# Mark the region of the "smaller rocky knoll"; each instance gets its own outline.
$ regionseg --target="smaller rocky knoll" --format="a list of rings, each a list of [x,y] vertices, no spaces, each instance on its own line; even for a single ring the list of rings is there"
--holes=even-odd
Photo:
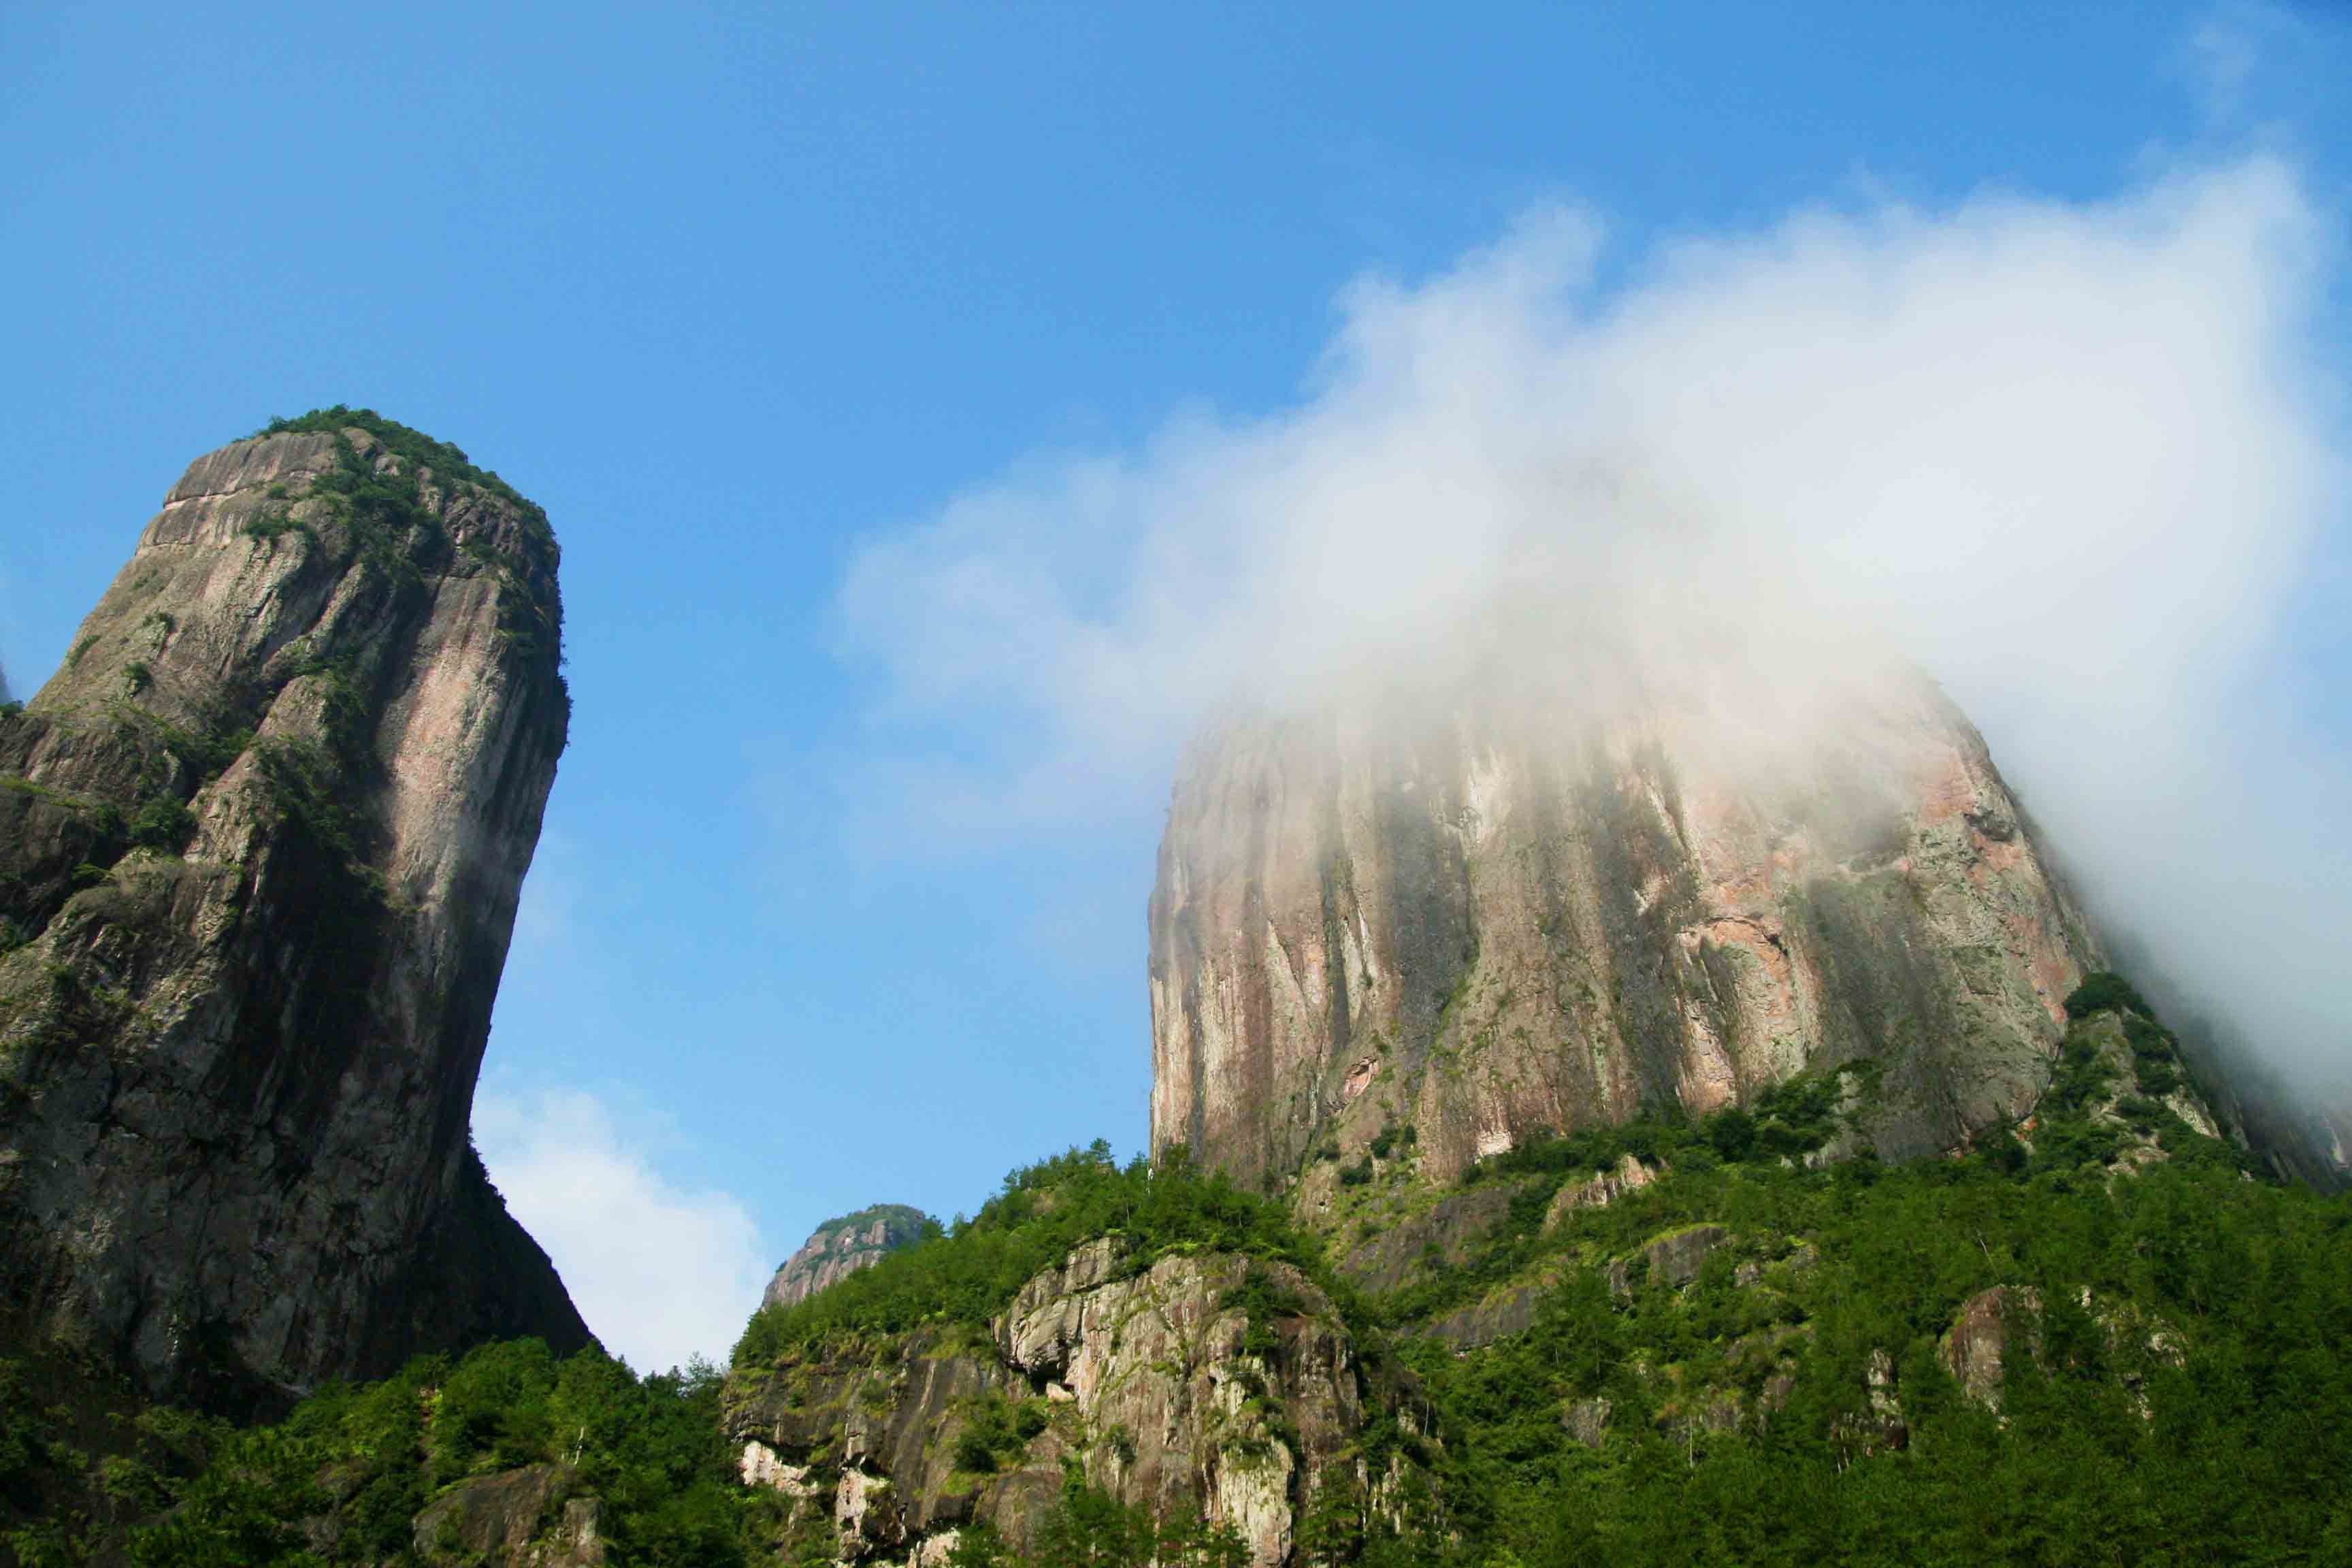
[[[1258,1568],[1297,1562],[1303,1521],[1328,1488],[1378,1509],[1402,1510],[1419,1477],[1409,1453],[1424,1444],[1416,1403],[1402,1373],[1369,1363],[1329,1298],[1297,1268],[1232,1254],[1169,1255],[1139,1268],[1120,1240],[1105,1237],[1031,1279],[982,1338],[928,1329],[733,1373],[725,1415],[748,1483],[777,1489],[793,1500],[795,1522],[824,1531],[842,1561],[940,1562],[962,1531],[982,1523],[1015,1549],[1029,1549],[1065,1484],[1066,1468],[1122,1501],[1162,1516],[1200,1515],[1239,1534]]]
[[[919,1210],[904,1205],[878,1205],[824,1222],[779,1268],[762,1295],[763,1307],[790,1306],[938,1230],[937,1222]]]

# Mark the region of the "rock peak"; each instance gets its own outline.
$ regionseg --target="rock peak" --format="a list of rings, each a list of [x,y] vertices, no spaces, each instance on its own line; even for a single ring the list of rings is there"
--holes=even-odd
[[[1629,1119],[1649,1106],[1706,1113],[1799,1074],[1875,1062],[1869,1135],[1889,1158],[1948,1148],[2032,1105],[2062,1035],[2061,1002],[2095,955],[2092,942],[1976,731],[1931,684],[1910,678],[1857,691],[1811,735],[1774,737],[1768,765],[1738,756],[1685,715],[1610,724],[1464,710],[1411,729],[1331,714],[1225,721],[1204,736],[1173,793],[1150,912],[1154,1152],[1180,1144],[1239,1176],[1320,1196],[1347,1160],[1409,1128],[1423,1176],[1441,1182],[1526,1138]]]
[[[938,1232],[937,1223],[921,1211],[904,1205],[878,1205],[824,1221],[795,1253],[780,1267],[763,1294],[762,1306],[790,1306],[889,1255]]]
[[[470,1103],[520,892],[568,728],[554,542],[543,513],[451,448],[368,412],[338,408],[288,421],[198,458],[173,489],[56,674],[21,711],[0,716],[0,1226],[8,1335],[61,1340],[121,1367],[150,1393],[233,1412],[272,1406],[327,1378],[382,1374],[415,1351],[524,1332],[569,1349],[589,1339],[545,1256],[508,1215],[467,1144]]]

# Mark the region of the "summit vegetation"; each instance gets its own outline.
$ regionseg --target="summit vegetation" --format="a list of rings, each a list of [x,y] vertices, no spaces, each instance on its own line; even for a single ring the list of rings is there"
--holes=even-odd
[[[267,436],[290,433],[320,432],[338,434],[352,428],[360,428],[411,468],[428,468],[440,477],[474,484],[505,500],[552,537],[543,509],[522,495],[491,471],[474,464],[461,448],[377,414],[374,410],[337,405],[293,417],[277,416],[255,435]]]

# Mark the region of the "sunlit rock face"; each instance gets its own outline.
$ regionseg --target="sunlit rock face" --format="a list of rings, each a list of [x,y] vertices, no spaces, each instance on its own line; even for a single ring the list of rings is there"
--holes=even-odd
[[[517,905],[567,729],[554,540],[539,510],[446,449],[436,467],[356,426],[253,437],[199,458],[173,489],[57,673],[23,710],[0,722],[0,1293],[8,1339],[60,1341],[122,1369],[152,1394],[235,1412],[270,1407],[329,1377],[381,1375],[419,1349],[530,1332],[568,1350],[589,1339],[551,1264],[507,1212],[467,1146],[469,1110]]]
[[[1597,717],[1567,705],[1471,703],[1229,721],[1197,742],[1172,795],[1149,916],[1153,1061],[1151,1139],[1272,1187],[1285,1184],[1318,1144],[1352,1155],[1386,1127],[1412,1126],[1423,1174],[1440,1182],[1531,1135],[1629,1119],[1649,1105],[1710,1112],[1801,1073],[1874,1061],[1845,1080],[1879,1152],[1903,1158],[1950,1147],[2032,1104],[2061,1035],[2062,1000],[2095,955],[2091,941],[1976,731],[1931,684],[1906,677],[1824,686],[1787,718],[1729,700]],[[1335,1163],[1315,1162],[1306,1180],[1328,1184]]]
[[[1311,1280],[1291,1266],[1222,1253],[1173,1255],[1138,1268],[1118,1237],[1091,1240],[1027,1282],[981,1342],[949,1326],[845,1339],[838,1347],[792,1352],[772,1365],[736,1366],[726,1382],[723,1416],[745,1483],[783,1492],[794,1526],[820,1535],[838,1562],[941,1563],[964,1530],[982,1522],[1015,1549],[1034,1552],[1069,1473],[1163,1521],[1196,1517],[1239,1538],[1254,1568],[1283,1568],[1308,1561],[1300,1534],[1318,1499],[1341,1496],[1392,1522],[1427,1491],[1428,1478],[1407,1450],[1425,1447],[1427,1414],[1409,1373],[1357,1343],[1337,1308]],[[1003,1450],[975,1467],[968,1440],[992,1405],[1028,1418],[1003,1429]],[[1406,1449],[1368,1452],[1367,1427],[1385,1419],[1413,1438]]]
[[[762,1295],[763,1307],[789,1307],[921,1238],[930,1222],[919,1210],[902,1205],[881,1205],[828,1221],[818,1227],[800,1248],[778,1268]]]

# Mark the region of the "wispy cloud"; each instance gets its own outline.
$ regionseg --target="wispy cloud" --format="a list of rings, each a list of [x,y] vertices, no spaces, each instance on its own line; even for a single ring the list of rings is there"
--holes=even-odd
[[[2282,47],[2291,47],[2304,23],[2283,7],[2252,0],[2229,0],[2218,5],[2190,32],[2184,46],[2188,73],[2208,121],[2220,125],[2237,120],[2248,100],[2248,89],[2267,56]]]
[[[473,1130],[486,1165],[514,1215],[551,1255],[580,1311],[608,1349],[643,1370],[667,1369],[698,1354],[722,1361],[754,1309],[771,1264],[747,1208],[728,1193],[675,1188],[656,1171],[645,1152],[624,1137],[605,1104],[590,1093],[571,1089],[525,1096],[483,1095],[476,1101]]]
[[[1601,219],[1565,203],[1535,210],[1496,245],[1422,282],[1368,277],[1342,293],[1338,331],[1297,405],[1252,418],[1183,413],[1136,450],[1034,458],[857,553],[838,596],[846,649],[877,678],[875,732],[897,757],[857,781],[873,809],[952,848],[961,836],[1062,837],[1149,818],[1189,734],[1225,702],[1314,703],[1406,675],[1424,682],[1496,665],[1497,646],[1525,663],[1592,658],[1596,646],[1688,668],[1714,660],[1795,684],[1862,647],[1891,649],[1935,672],[1974,715],[2059,846],[2091,874],[2101,908],[2174,978],[2294,1061],[2341,1058],[2339,1010],[2285,953],[2352,951],[2343,906],[2345,748],[2272,700],[2295,654],[2277,638],[2324,537],[2345,529],[2347,489],[2335,390],[2305,349],[2327,262],[2314,206],[2291,165],[2260,156],[2182,171],[2101,203],[1987,196],[1937,211],[1895,205],[1796,213],[1766,231],[1692,237],[1637,258],[1622,289],[1596,289]]]

